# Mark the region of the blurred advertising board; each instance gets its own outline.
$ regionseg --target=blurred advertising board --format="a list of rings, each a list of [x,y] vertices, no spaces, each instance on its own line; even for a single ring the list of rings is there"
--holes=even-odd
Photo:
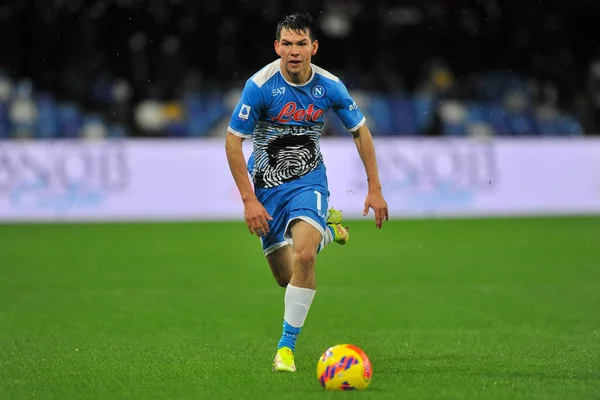
[[[243,206],[227,165],[223,139],[151,139],[145,140],[84,141],[0,141],[0,221],[82,221],[243,220]],[[377,138],[376,147],[381,179],[392,218],[515,216],[540,215],[600,215],[600,139],[417,139]],[[364,169],[351,137],[322,139],[321,147],[327,168],[330,191],[330,205],[343,210],[346,217],[361,217],[367,189]],[[251,151],[251,143],[246,140],[244,149],[247,157]]]

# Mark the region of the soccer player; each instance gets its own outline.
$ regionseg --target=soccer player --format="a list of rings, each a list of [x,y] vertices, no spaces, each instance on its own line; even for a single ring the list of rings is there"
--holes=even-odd
[[[279,58],[261,69],[248,79],[230,121],[225,146],[230,169],[244,204],[244,216],[249,232],[260,237],[264,254],[277,283],[285,289],[283,330],[273,363],[273,371],[296,371],[294,356],[296,339],[304,323],[315,294],[315,262],[317,253],[333,241],[344,245],[349,239],[348,229],[342,226],[342,213],[328,206],[329,194],[326,172],[319,144],[320,137],[324,124],[323,115],[326,110],[333,109],[353,138],[364,166],[368,182],[368,192],[364,205],[364,216],[373,208],[377,228],[381,228],[383,221],[388,219],[388,207],[381,190],[373,141],[364,116],[338,77],[311,63],[311,57],[317,53],[316,24],[308,13],[294,13],[284,17],[277,25],[274,46]],[[253,151],[246,164],[241,143],[247,138],[253,138]]]

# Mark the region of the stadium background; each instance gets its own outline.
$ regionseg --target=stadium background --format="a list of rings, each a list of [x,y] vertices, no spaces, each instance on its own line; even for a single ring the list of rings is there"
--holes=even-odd
[[[322,29],[320,40],[323,47],[314,61],[341,77],[362,101],[378,135],[454,135],[487,134],[504,136],[537,135],[588,135],[600,132],[598,116],[600,77],[598,35],[594,35],[598,4],[592,1],[577,1],[566,7],[561,1],[481,1],[435,0],[426,2],[402,1],[381,1],[374,7],[363,1],[266,1],[204,2],[115,0],[103,1],[4,2],[0,11],[2,50],[0,81],[0,137],[32,137],[165,136],[170,137],[223,135],[223,124],[246,78],[273,58],[274,26],[283,11],[304,10],[314,13]],[[337,126],[330,129],[329,135],[341,135]]]
[[[0,310],[0,398],[326,398],[314,376],[314,364],[323,350],[334,343],[351,342],[365,349],[374,365],[374,382],[366,398],[515,398],[580,399],[598,398],[600,273],[597,239],[600,226],[600,39],[596,27],[600,9],[598,1],[463,1],[453,0],[403,1],[319,0],[287,1],[82,0],[6,1],[0,4]],[[365,191],[362,166],[350,139],[330,113],[323,146],[332,192],[331,204],[343,208],[353,235],[348,246],[327,248],[318,258],[319,291],[300,340],[297,376],[272,376],[269,367],[280,326],[283,292],[273,283],[256,239],[249,236],[242,221],[243,209],[224,160],[223,141],[229,117],[246,78],[275,57],[272,46],[276,23],[283,13],[299,10],[313,12],[320,27],[320,50],[313,62],[341,77],[365,113],[376,141],[384,192],[390,204],[391,220],[378,232],[370,217],[360,217]]]

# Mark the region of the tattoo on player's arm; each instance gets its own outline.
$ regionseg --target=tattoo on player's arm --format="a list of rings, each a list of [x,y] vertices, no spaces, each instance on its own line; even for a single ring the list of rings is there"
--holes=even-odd
[[[360,136],[359,131],[360,130],[356,130],[352,132],[351,133],[353,137],[354,138],[358,138]]]

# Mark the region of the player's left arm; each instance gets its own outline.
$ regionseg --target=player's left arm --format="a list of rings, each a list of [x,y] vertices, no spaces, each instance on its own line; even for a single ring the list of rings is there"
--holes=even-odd
[[[379,177],[374,144],[372,136],[366,124],[366,118],[348,91],[343,82],[338,81],[333,92],[333,103],[332,107],[348,131],[352,133],[354,141],[366,172],[368,184],[368,192],[364,206],[364,217],[368,214],[369,208],[373,209],[375,216],[376,226],[381,229],[384,219],[389,220],[388,207],[382,193],[382,189]]]
[[[365,216],[369,213],[369,208],[373,209],[375,216],[376,226],[381,229],[384,219],[389,221],[388,206],[382,192],[382,188],[379,176],[376,158],[375,148],[372,136],[365,122],[359,128],[352,132],[353,138],[366,172],[368,184],[368,193],[365,202],[363,215]]]

